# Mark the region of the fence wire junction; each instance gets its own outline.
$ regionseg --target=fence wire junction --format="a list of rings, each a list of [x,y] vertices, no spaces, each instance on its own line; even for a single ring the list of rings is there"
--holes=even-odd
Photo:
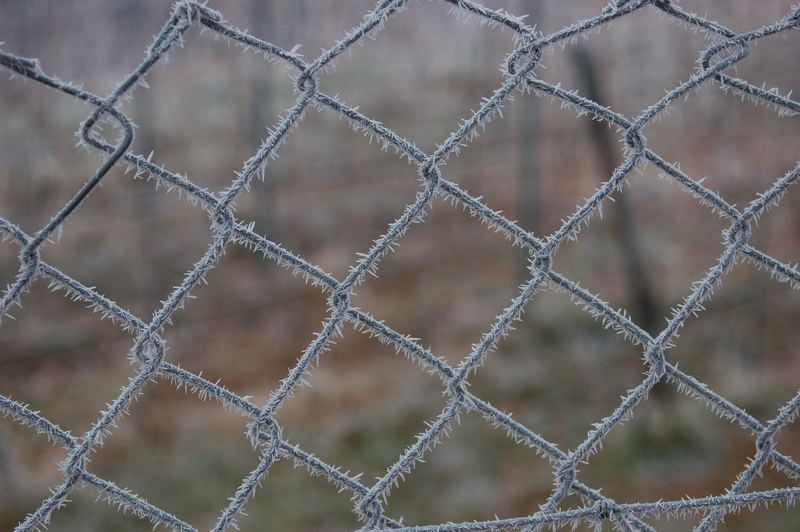
[[[771,24],[741,34],[665,0],[617,0],[604,7],[599,15],[543,36],[516,16],[467,0],[447,0],[455,13],[464,12],[515,32],[518,47],[506,58],[504,82],[430,154],[422,151],[407,139],[320,89],[322,71],[351,46],[372,36],[401,11],[406,0],[382,0],[336,44],[311,61],[225,23],[221,15],[200,2],[179,1],[140,64],[105,98],[46,74],[37,60],[0,52],[0,63],[12,72],[93,105],[95,109],[79,129],[82,144],[108,154],[102,166],[40,231],[29,236],[10,220],[0,218],[0,235],[20,245],[19,273],[0,298],[0,316],[5,316],[37,279],[101,312],[135,337],[130,354],[135,373],[83,436],[75,436],[21,403],[0,394],[0,410],[18,422],[30,426],[67,449],[63,481],[15,530],[28,531],[45,527],[52,513],[66,504],[71,491],[91,484],[104,499],[160,526],[190,532],[196,528],[136,494],[88,471],[89,458],[150,381],[161,377],[249,416],[248,435],[259,461],[219,513],[214,532],[232,529],[274,462],[287,458],[353,495],[354,511],[364,531],[391,529],[410,532],[445,532],[491,530],[531,530],[586,521],[600,529],[606,521],[621,531],[654,531],[644,519],[653,515],[702,514],[694,530],[705,531],[716,528],[730,511],[774,503],[793,503],[800,495],[800,485],[764,491],[747,491],[751,483],[769,463],[795,483],[800,479],[800,463],[776,449],[775,436],[800,413],[800,391],[765,424],[669,361],[666,355],[681,327],[696,313],[725,275],[740,259],[770,271],[777,280],[800,288],[800,271],[750,245],[753,222],[800,178],[800,164],[781,177],[741,210],[649,149],[643,132],[668,106],[705,84],[714,83],[770,106],[783,117],[800,113],[799,102],[726,73],[748,54],[754,41],[800,27],[800,7]],[[264,169],[309,108],[328,109],[345,117],[354,128],[377,139],[417,165],[421,185],[416,197],[340,280],[264,236],[234,214],[234,201]],[[131,151],[133,125],[117,106],[161,62],[195,24],[295,70],[296,100],[219,196]],[[423,220],[427,208],[437,195],[453,200],[515,244],[528,250],[530,278],[461,363],[454,367],[412,339],[351,304],[351,294],[414,223]],[[635,166],[651,163],[731,225],[723,234],[726,246],[716,263],[693,285],[660,334],[652,336],[628,317],[553,269],[553,257],[562,241],[574,237],[609,195],[620,189]],[[593,426],[584,441],[571,451],[563,450],[469,391],[467,381],[520,317],[527,303],[542,289],[565,290],[577,304],[643,348],[644,379],[625,395],[616,409]],[[328,294],[328,316],[297,362],[262,406],[169,362],[161,334],[173,314],[186,303],[190,293],[233,243],[260,253],[316,285]],[[274,416],[347,323],[387,344],[440,377],[448,400],[444,409],[372,486],[290,443]],[[441,164],[467,146],[482,124],[498,112],[505,99],[516,89],[559,100],[581,114],[587,113],[619,129],[626,146],[625,159],[595,193],[546,238],[532,234],[443,176]],[[149,321],[133,315],[108,298],[40,259],[40,249],[116,164],[184,192],[208,213],[213,241]],[[578,466],[586,462],[614,427],[631,417],[656,384],[665,379],[681,391],[706,404],[712,411],[753,433],[753,456],[724,494],[667,501],[619,504],[578,479]],[[444,440],[460,414],[474,409],[493,425],[552,463],[555,489],[533,514],[515,518],[409,526],[384,511],[390,490],[414,470],[431,448]],[[711,45],[700,53],[697,72],[633,119],[535,76],[543,51],[642,9],[657,9],[671,19],[709,35]],[[113,122],[123,134],[111,143],[95,130],[104,119]],[[570,494],[578,494],[585,505],[563,509],[561,505]]]

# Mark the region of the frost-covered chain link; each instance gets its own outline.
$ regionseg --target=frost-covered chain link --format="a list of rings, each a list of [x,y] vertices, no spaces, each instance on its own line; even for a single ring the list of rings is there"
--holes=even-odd
[[[425,531],[529,530],[584,520],[599,526],[608,519],[618,531],[653,531],[643,519],[650,515],[703,514],[695,530],[712,530],[730,510],[777,502],[792,503],[800,494],[800,487],[747,492],[750,483],[770,463],[793,481],[800,480],[800,464],[775,448],[775,434],[799,415],[800,392],[765,424],[670,362],[666,356],[679,329],[694,315],[728,271],[742,258],[771,272],[777,280],[800,287],[800,272],[750,245],[753,222],[768,206],[776,205],[786,190],[800,178],[800,165],[789,171],[741,211],[650,149],[642,132],[671,104],[704,84],[714,83],[772,107],[782,116],[800,113],[800,102],[729,75],[730,68],[749,54],[753,41],[800,27],[800,9],[771,24],[740,34],[664,0],[615,0],[597,15],[547,35],[538,34],[518,17],[469,1],[446,0],[455,8],[516,32],[518,48],[507,57],[504,82],[430,154],[419,150],[414,143],[320,89],[319,73],[352,45],[373,34],[404,6],[405,0],[382,0],[345,36],[312,62],[227,24],[219,13],[196,1],[179,1],[138,67],[105,98],[45,74],[37,60],[0,52],[0,64],[13,72],[96,106],[80,129],[81,143],[108,154],[105,162],[65,206],[36,234],[28,235],[12,222],[0,217],[0,235],[20,245],[19,274],[1,295],[0,317],[8,313],[38,277],[47,280],[52,288],[84,302],[135,336],[130,358],[136,373],[83,436],[76,437],[21,403],[0,395],[0,411],[67,448],[63,481],[16,529],[23,532],[45,526],[53,512],[68,503],[68,495],[81,484],[93,485],[103,498],[159,525],[190,532],[194,527],[130,491],[87,471],[88,460],[149,381],[161,377],[241,412],[251,419],[248,433],[260,464],[246,476],[221,512],[213,531],[230,530],[274,462],[287,458],[352,494],[362,531],[386,529]],[[359,259],[342,281],[253,230],[253,225],[235,218],[234,201],[262,171],[310,106],[346,116],[353,128],[377,139],[417,165],[421,185],[415,199]],[[227,188],[219,196],[129,150],[133,137],[132,123],[116,106],[144,77],[196,23],[296,70],[295,101]],[[530,279],[456,368],[410,338],[350,304],[353,291],[415,222],[422,221],[427,207],[438,195],[449,199],[529,253]],[[608,196],[621,188],[632,169],[650,162],[731,225],[724,233],[725,250],[704,277],[695,282],[660,334],[654,338],[621,312],[552,269],[553,257],[562,241],[575,235]],[[550,288],[568,293],[577,304],[642,347],[647,370],[643,382],[628,392],[616,409],[598,423],[575,449],[567,452],[468,391],[468,377],[478,369],[538,291]],[[161,331],[232,242],[262,254],[329,293],[328,317],[294,366],[262,406],[167,361]],[[367,485],[289,442],[274,415],[299,386],[345,323],[387,344],[440,377],[448,404],[374,485]],[[497,113],[514,89],[549,96],[618,128],[627,148],[625,159],[595,193],[546,238],[535,236],[444,177],[440,165],[470,143],[481,125]],[[40,248],[117,163],[183,192],[207,211],[214,240],[148,322],[138,318],[113,301],[41,260]],[[754,435],[754,456],[723,495],[628,504],[614,502],[578,479],[578,465],[585,462],[614,427],[630,417],[654,386],[664,379]],[[406,478],[465,411],[473,411],[553,463],[554,491],[538,510],[525,517],[404,527],[401,516],[389,517],[383,510],[391,488]],[[697,72],[633,119],[535,76],[543,50],[641,9],[658,9],[680,23],[708,34],[712,44],[699,55]],[[122,130],[121,140],[111,144],[94,131],[101,120],[110,120]],[[564,509],[561,504],[572,493],[579,495],[585,505]]]

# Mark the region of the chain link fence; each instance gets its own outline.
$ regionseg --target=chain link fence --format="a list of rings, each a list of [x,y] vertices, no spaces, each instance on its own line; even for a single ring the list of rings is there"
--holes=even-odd
[[[350,47],[378,33],[404,6],[405,0],[382,0],[333,46],[311,61],[227,23],[221,14],[196,1],[179,1],[139,65],[105,98],[47,74],[36,60],[0,51],[0,63],[11,72],[93,105],[96,109],[80,127],[81,143],[106,154],[105,162],[67,204],[38,232],[28,235],[11,220],[0,218],[0,234],[19,245],[19,273],[1,295],[0,316],[6,315],[38,278],[108,317],[136,338],[129,354],[136,374],[82,436],[76,436],[18,401],[0,395],[0,410],[18,422],[29,426],[67,449],[63,481],[17,528],[20,532],[42,528],[75,490],[90,484],[104,500],[169,529],[188,531],[196,528],[133,492],[88,471],[89,458],[153,379],[167,379],[249,416],[249,437],[259,462],[220,510],[214,531],[234,529],[274,462],[287,458],[353,495],[353,510],[365,530],[441,531],[529,530],[586,522],[600,529],[607,522],[624,531],[653,531],[647,516],[697,514],[697,531],[715,529],[729,512],[796,501],[800,486],[752,492],[751,483],[770,464],[794,483],[800,478],[800,463],[777,449],[775,436],[798,416],[800,393],[784,404],[771,420],[764,423],[671,362],[668,355],[679,330],[694,315],[737,261],[743,260],[770,271],[776,280],[799,286],[800,272],[751,245],[752,226],[766,209],[777,204],[788,188],[800,178],[800,165],[778,178],[743,209],[735,206],[648,147],[644,131],[676,101],[705,85],[717,85],[769,106],[781,116],[795,116],[800,110],[798,101],[731,75],[732,68],[748,54],[756,40],[800,28],[800,10],[796,9],[774,23],[739,33],[665,0],[618,0],[603,7],[598,15],[543,36],[517,16],[466,0],[451,0],[454,15],[465,13],[515,32],[517,45],[504,64],[504,82],[430,154],[371,117],[320,90],[320,74]],[[252,224],[235,216],[235,201],[259,175],[310,107],[327,108],[417,165],[420,187],[415,198],[359,258],[341,280],[253,230]],[[295,100],[227,188],[218,195],[130,150],[135,129],[118,105],[177,44],[192,25],[200,25],[230,41],[294,69]],[[416,221],[421,222],[434,197],[447,197],[529,253],[529,279],[460,364],[454,366],[414,340],[351,304],[351,295]],[[730,224],[724,234],[725,248],[715,264],[693,284],[660,333],[653,336],[630,318],[553,269],[553,258],[564,241],[573,238],[612,193],[621,190],[631,171],[649,162]],[[625,394],[614,411],[596,423],[583,442],[568,452],[469,391],[468,381],[521,316],[526,305],[542,290],[565,290],[588,312],[641,347],[646,368],[644,379]],[[295,365],[261,406],[170,362],[162,335],[170,320],[232,245],[242,246],[288,268],[328,294],[328,317]],[[383,341],[439,377],[448,402],[442,411],[374,484],[367,484],[290,442],[274,418],[347,323]],[[624,162],[551,235],[535,235],[443,176],[442,165],[467,145],[516,89],[550,97],[617,129],[626,146]],[[39,252],[116,164],[184,192],[208,213],[213,242],[149,320],[140,319],[110,299],[42,260]],[[620,504],[582,481],[578,471],[615,427],[633,416],[655,385],[665,380],[753,435],[752,459],[724,493],[704,497]],[[447,445],[447,433],[466,411],[475,411],[553,465],[554,490],[535,513],[507,519],[406,526],[401,517],[386,512],[390,491],[418,467],[434,445]],[[655,10],[709,36],[709,47],[699,53],[697,72],[633,119],[536,76],[543,52],[640,10]],[[99,133],[99,124],[111,121],[121,136],[112,142]],[[578,494],[584,505],[563,508],[570,494]]]

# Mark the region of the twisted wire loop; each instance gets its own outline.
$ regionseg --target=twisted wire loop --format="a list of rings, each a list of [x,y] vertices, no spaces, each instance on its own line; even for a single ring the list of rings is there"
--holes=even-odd
[[[96,309],[135,337],[131,353],[135,374],[84,435],[77,437],[21,403],[0,395],[0,410],[20,424],[30,426],[67,450],[63,481],[16,529],[21,532],[41,528],[79,485],[92,485],[105,500],[173,530],[192,531],[194,527],[136,494],[86,470],[91,455],[149,381],[161,377],[241,412],[250,419],[248,433],[259,460],[221,511],[213,531],[230,530],[275,461],[288,458],[351,494],[362,531],[390,529],[409,531],[532,530],[585,520],[598,526],[606,520],[622,531],[654,531],[644,520],[647,516],[703,512],[695,531],[713,530],[728,512],[746,506],[794,501],[800,494],[800,486],[747,492],[752,481],[769,463],[793,481],[800,481],[800,463],[776,449],[775,435],[800,414],[800,391],[766,424],[668,361],[667,354],[678,332],[740,259],[770,270],[778,280],[800,287],[800,272],[750,245],[753,222],[800,178],[800,165],[794,167],[741,211],[649,148],[643,132],[674,101],[711,82],[771,106],[783,117],[800,114],[800,102],[732,76],[729,69],[748,55],[753,41],[800,27],[800,8],[769,25],[738,33],[665,0],[615,0],[601,9],[600,14],[547,35],[539,35],[520,18],[469,0],[442,0],[466,12],[515,32],[520,46],[506,57],[503,83],[429,155],[387,127],[321,90],[319,73],[351,46],[379,30],[404,7],[405,0],[380,0],[359,24],[312,62],[228,24],[220,14],[199,1],[177,1],[170,16],[146,52],[145,60],[105,98],[46,74],[36,60],[0,51],[0,66],[95,106],[79,130],[82,143],[107,155],[101,166],[41,230],[30,236],[9,220],[0,218],[0,234],[19,245],[19,273],[0,298],[0,317],[7,314],[37,278]],[[346,118],[355,129],[378,138],[417,165],[421,186],[415,198],[360,257],[342,281],[251,229],[252,225],[235,217],[235,202],[310,108],[328,109]],[[179,43],[192,25],[200,25],[243,47],[258,50],[296,70],[294,103],[220,196],[130,150],[134,127],[116,105]],[[353,291],[415,222],[423,220],[427,208],[438,195],[450,199],[529,253],[530,278],[457,367],[350,303]],[[731,225],[722,233],[726,249],[695,284],[655,338],[630,319],[552,268],[559,245],[576,233],[611,194],[621,189],[631,170],[647,162],[653,165]],[[569,453],[469,391],[468,379],[485,361],[539,291],[551,288],[569,293],[578,305],[643,348],[645,379]],[[328,316],[295,365],[261,406],[166,360],[166,344],[159,334],[192,291],[232,244],[243,246],[293,271],[328,294]],[[444,409],[371,487],[289,442],[274,417],[346,323],[382,341],[440,377],[447,400]],[[474,138],[477,128],[496,113],[514,89],[545,94],[617,128],[626,147],[625,159],[605,182],[548,237],[537,237],[446,178],[440,166]],[[142,320],[103,295],[43,261],[39,250],[117,163],[184,192],[208,213],[213,241],[149,321]],[[630,416],[662,379],[753,434],[755,445],[752,459],[723,495],[668,501],[617,503],[579,480],[578,465],[587,461],[610,432]],[[464,411],[474,411],[553,464],[554,490],[534,514],[515,518],[412,526],[385,514],[384,507],[390,491],[443,439]],[[642,9],[657,9],[671,19],[705,32],[712,44],[700,54],[697,71],[632,120],[609,108],[536,77],[543,50]],[[93,130],[101,120],[110,120],[124,133],[118,143],[109,143]],[[580,496],[585,506],[563,509],[560,505],[572,493]]]

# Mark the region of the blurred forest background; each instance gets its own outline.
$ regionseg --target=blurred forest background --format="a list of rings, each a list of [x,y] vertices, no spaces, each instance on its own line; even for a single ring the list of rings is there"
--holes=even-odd
[[[414,167],[353,130],[341,117],[311,109],[258,182],[237,203],[239,218],[255,221],[255,230],[339,277],[413,198],[419,186]],[[134,150],[214,191],[223,190],[293,99],[291,71],[193,28],[166,65],[155,68],[123,109],[137,124]],[[321,79],[321,87],[429,151],[504,80],[499,66],[514,47],[513,33],[455,14],[444,2],[421,0],[391,18],[375,40],[352,48]],[[415,225],[356,294],[354,304],[457,364],[528,277],[527,254],[440,197],[424,223]],[[643,378],[641,351],[591,318],[564,294],[549,290],[536,296],[519,325],[472,380],[471,390],[568,451]],[[721,253],[725,222],[650,167],[633,174],[625,192],[557,255],[553,268],[632,316],[653,334]],[[169,360],[262,403],[307,345],[326,314],[325,295],[259,255],[234,245],[165,332]],[[302,390],[278,413],[287,439],[372,483],[444,406],[441,383],[386,345],[347,329]],[[478,139],[444,167],[444,176],[544,237],[606,178],[622,153],[619,136],[545,97],[518,93]],[[146,320],[212,240],[207,215],[182,197],[115,169],[68,220],[58,241],[43,248],[43,259]],[[160,381],[151,386],[91,461],[91,471],[141,495],[203,530],[211,525],[257,459],[244,434],[247,419]],[[127,357],[131,336],[38,281],[0,328],[0,393],[27,403],[77,436],[83,433],[133,372]],[[800,375],[799,294],[747,263],[729,273],[699,319],[691,319],[668,358],[765,422],[796,392]],[[752,436],[664,384],[580,471],[580,479],[621,503],[724,493],[755,451]],[[797,164],[800,122],[706,84],[645,131],[651,148],[740,207]],[[389,499],[387,512],[412,524],[512,516],[533,513],[552,490],[551,467],[471,413]],[[85,1],[1,0],[0,36],[3,51],[40,58],[45,71],[104,95],[135,67],[172,8],[166,0]],[[101,156],[75,147],[75,132],[92,108],[44,87],[2,74],[0,94],[0,215],[34,234],[99,166]],[[536,72],[545,79],[596,97],[632,119],[693,73],[708,39],[647,7],[574,43],[548,51]],[[267,40],[312,58],[360,21],[372,1],[211,0],[229,22]],[[335,531],[357,529],[348,495],[284,461],[275,464],[241,522],[242,530]],[[11,529],[62,480],[57,465],[66,452],[8,419],[0,419],[0,529]],[[800,31],[762,39],[736,69],[737,76],[787,92],[800,85]],[[792,189],[780,207],[763,216],[753,235],[755,246],[790,264],[800,258],[800,192]],[[100,502],[88,487],[53,517],[51,530],[150,530],[150,525]],[[679,4],[741,32],[775,21],[789,12],[791,1],[687,0]],[[523,15],[544,34],[601,11],[601,3],[588,0],[486,0],[487,5]],[[728,515],[725,530],[799,530],[800,508]],[[18,267],[16,244],[1,243],[0,285],[11,283]],[[800,459],[800,427],[794,422],[779,438],[780,451]],[[649,520],[659,530],[688,530],[696,519]],[[791,485],[785,475],[769,470],[753,489]],[[630,268],[633,255],[644,267]]]

